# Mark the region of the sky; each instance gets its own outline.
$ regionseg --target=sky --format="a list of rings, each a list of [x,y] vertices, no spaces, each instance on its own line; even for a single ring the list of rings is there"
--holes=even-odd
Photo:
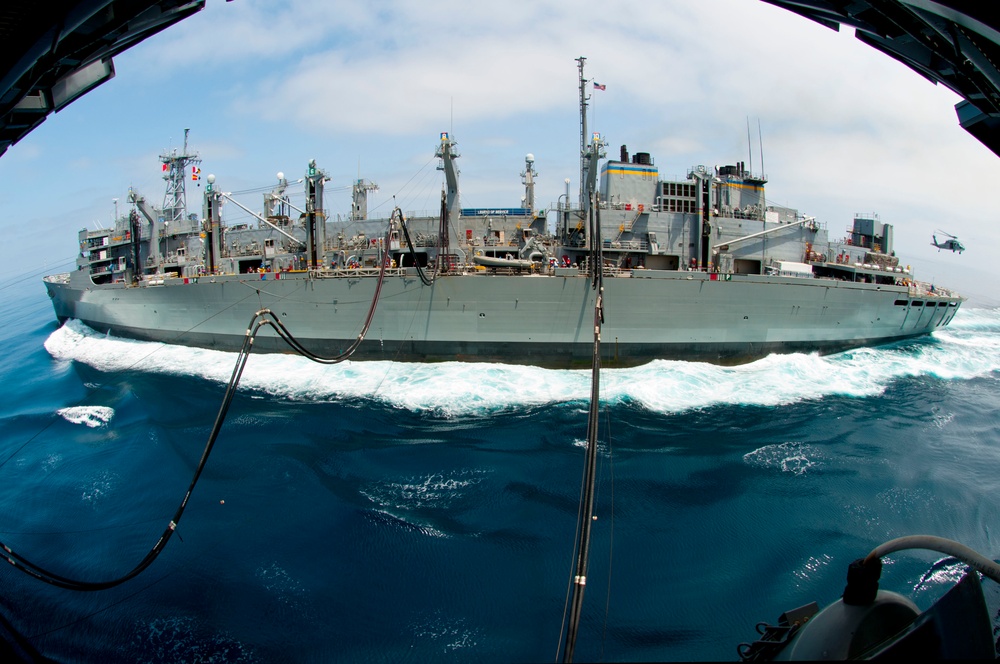
[[[333,216],[350,212],[349,185],[360,176],[380,185],[368,204],[373,217],[398,205],[406,212],[437,210],[443,177],[433,156],[440,132],[448,130],[458,143],[462,207],[519,207],[523,191],[520,178],[528,152],[535,156],[537,207],[553,206],[570,178],[574,200],[579,184],[578,56],[587,57],[585,76],[607,87],[590,91],[589,129],[605,136],[608,155],[616,159],[621,144],[652,155],[662,177],[682,179],[689,168],[745,162],[768,177],[767,200],[816,217],[836,238],[845,235],[855,213],[874,213],[895,228],[895,251],[920,279],[959,291],[975,306],[1000,307],[991,248],[1000,248],[1000,226],[991,193],[1000,176],[1000,160],[959,126],[954,107],[960,97],[858,41],[849,27],[837,32],[758,0],[624,0],[614,3],[592,0],[485,3],[390,0],[343,2],[208,0],[206,9],[115,57],[116,77],[48,119],[0,158],[0,220],[10,247],[0,268],[0,287],[25,276],[71,269],[80,228],[111,224],[116,208],[124,214],[130,186],[159,206],[165,193],[158,154],[182,146],[185,127],[190,129],[189,148],[200,155],[203,177],[212,172],[226,193],[268,187],[282,171],[292,183],[303,175],[311,158],[328,174],[326,209]],[[961,255],[931,247],[933,233],[956,234],[968,249]],[[200,213],[203,189],[188,181],[188,210]],[[260,210],[263,198],[257,193],[238,196],[244,204]],[[225,219],[236,222],[242,213],[229,204]]]

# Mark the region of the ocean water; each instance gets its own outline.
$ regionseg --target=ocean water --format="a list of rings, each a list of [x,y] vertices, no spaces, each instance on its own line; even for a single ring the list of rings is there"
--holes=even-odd
[[[0,616],[40,654],[61,661],[531,662],[556,660],[566,599],[584,458],[589,373],[489,364],[348,363],[324,368],[296,356],[252,356],[218,442],[173,539],[149,569],[125,584],[98,593],[64,590],[36,581],[8,565],[0,567]],[[848,564],[884,541],[907,534],[932,534],[957,540],[995,559],[1000,552],[1000,439],[1000,310],[963,309],[949,328],[921,340],[829,356],[777,355],[737,368],[667,361],[603,373],[600,454],[591,564],[576,655],[579,661],[737,660],[737,644],[755,638],[754,625],[813,600],[823,605],[840,597]],[[0,541],[34,562],[63,576],[94,581],[113,579],[130,570],[152,547],[182,499],[215,418],[236,355],[108,338],[73,322],[59,328],[41,287],[20,285],[0,291],[0,377],[6,387],[0,407]],[[905,552],[888,557],[881,584],[927,607],[958,578],[962,567],[932,552]],[[988,580],[983,584],[995,616],[998,592]]]

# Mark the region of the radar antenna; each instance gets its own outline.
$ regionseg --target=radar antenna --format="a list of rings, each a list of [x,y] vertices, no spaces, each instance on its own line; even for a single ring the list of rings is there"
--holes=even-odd
[[[201,160],[197,153],[188,153],[188,136],[190,129],[184,128],[184,142],[182,151],[179,155],[176,148],[169,152],[165,152],[158,157],[162,164],[163,178],[167,183],[162,211],[165,222],[176,222],[182,220],[186,212],[186,201],[185,184],[189,164],[192,168],[191,176],[194,181],[200,180],[200,171],[197,167]]]

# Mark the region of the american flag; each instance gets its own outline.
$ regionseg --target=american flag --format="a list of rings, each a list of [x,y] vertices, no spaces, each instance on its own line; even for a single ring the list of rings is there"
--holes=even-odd
[[[606,89],[606,85],[604,85],[600,84],[595,81],[593,84],[595,90],[599,90],[603,91]]]

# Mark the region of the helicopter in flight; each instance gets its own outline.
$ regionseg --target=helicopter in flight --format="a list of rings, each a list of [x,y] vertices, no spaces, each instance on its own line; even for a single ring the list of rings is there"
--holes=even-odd
[[[958,240],[956,236],[950,234],[944,231],[939,230],[938,232],[950,238],[939,242],[937,238],[937,234],[932,235],[932,246],[938,247],[939,251],[945,249],[953,252],[957,251],[960,255],[965,248],[963,244]]]

